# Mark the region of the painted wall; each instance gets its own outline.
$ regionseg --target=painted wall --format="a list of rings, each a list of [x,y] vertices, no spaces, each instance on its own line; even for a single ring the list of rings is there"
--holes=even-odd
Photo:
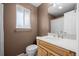
[[[56,18],[55,16],[48,14],[49,21],[50,20],[52,20]]]
[[[4,54],[4,35],[3,22],[3,4],[0,4],[0,56],[3,56]]]
[[[47,35],[47,34],[49,31],[49,25],[48,12],[48,4],[46,3],[41,4],[38,8],[38,35]]]
[[[11,3],[7,4],[4,4],[4,27],[5,31],[4,29],[5,33],[4,31],[5,35],[5,55],[9,55],[7,56],[13,55],[11,56],[16,55],[17,55],[21,53],[25,52],[25,50],[26,46],[30,45],[31,43],[32,45],[35,40],[37,33],[37,8],[31,5],[26,3],[24,4],[25,3],[21,4],[19,5],[21,5],[25,7],[25,8],[29,8],[31,11],[31,17],[32,29],[33,30],[29,31],[24,32],[26,31],[22,32],[19,32],[21,31],[17,32],[15,31],[16,29],[16,4],[11,4],[13,3],[9,4]]]
[[[77,5],[76,16],[77,17],[76,20],[76,44],[77,54],[79,57],[79,3],[77,3]]]

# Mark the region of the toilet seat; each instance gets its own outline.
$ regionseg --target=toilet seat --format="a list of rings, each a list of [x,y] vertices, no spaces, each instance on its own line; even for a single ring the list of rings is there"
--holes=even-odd
[[[33,50],[37,49],[37,45],[33,44],[34,45],[30,45],[25,49],[29,50]]]

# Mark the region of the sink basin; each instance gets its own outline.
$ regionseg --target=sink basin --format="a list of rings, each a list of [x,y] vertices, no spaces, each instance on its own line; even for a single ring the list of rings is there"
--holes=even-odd
[[[44,36],[41,38],[48,39],[58,39],[58,37],[48,36]]]

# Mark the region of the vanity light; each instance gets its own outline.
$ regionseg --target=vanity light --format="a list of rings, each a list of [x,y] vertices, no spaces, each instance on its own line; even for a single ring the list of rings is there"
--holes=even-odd
[[[57,7],[58,9],[62,9],[63,7],[59,5],[61,4],[58,3],[50,3],[49,6]]]

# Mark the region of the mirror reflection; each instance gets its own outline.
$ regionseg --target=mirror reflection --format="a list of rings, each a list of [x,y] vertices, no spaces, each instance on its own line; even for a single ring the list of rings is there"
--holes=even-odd
[[[75,22],[76,18],[76,3],[49,3],[48,6],[48,15],[50,22],[50,33],[55,34],[62,37],[66,38],[70,38],[75,39],[76,37],[76,20]]]

